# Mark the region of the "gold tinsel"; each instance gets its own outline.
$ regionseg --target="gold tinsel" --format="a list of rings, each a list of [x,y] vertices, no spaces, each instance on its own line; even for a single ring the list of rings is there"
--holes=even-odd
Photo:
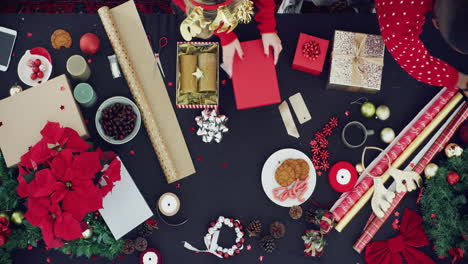
[[[254,3],[250,0],[244,0],[242,4],[238,7],[236,9],[234,13],[234,15],[238,20],[241,23],[246,24],[250,23],[254,14]]]

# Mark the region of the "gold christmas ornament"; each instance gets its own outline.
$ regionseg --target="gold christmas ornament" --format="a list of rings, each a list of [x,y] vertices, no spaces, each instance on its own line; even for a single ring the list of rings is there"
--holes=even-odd
[[[424,172],[426,179],[430,179],[430,178],[435,176],[436,175],[439,168],[438,164],[430,163],[425,167]]]
[[[382,141],[388,144],[392,142],[393,141],[395,137],[395,133],[393,129],[391,128],[383,128],[380,135]]]
[[[458,145],[454,143],[449,143],[445,148],[445,153],[448,158],[457,157],[461,156],[463,152],[463,149]]]
[[[92,237],[93,233],[93,232],[92,228],[90,228],[86,229],[86,230],[82,232],[82,235],[84,239],[88,239]]]
[[[234,13],[234,15],[238,20],[241,23],[246,24],[250,23],[254,14],[254,3],[250,0],[244,0],[242,4],[238,7],[236,9]]]
[[[11,221],[16,224],[19,225],[21,225],[23,222],[24,216],[23,212],[19,211],[16,211],[12,213],[11,217]]]
[[[387,120],[390,116],[390,108],[388,106],[384,105],[380,105],[376,110],[376,118],[383,121]]]
[[[358,163],[355,165],[356,171],[360,174],[362,174],[364,171],[364,167],[362,163]]]

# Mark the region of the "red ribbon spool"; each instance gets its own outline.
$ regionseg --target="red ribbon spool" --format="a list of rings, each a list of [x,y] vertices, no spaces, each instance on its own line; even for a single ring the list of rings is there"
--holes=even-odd
[[[351,163],[344,161],[340,161],[332,166],[329,173],[329,183],[332,188],[338,192],[346,192],[351,190],[357,182],[358,174],[355,168]]]

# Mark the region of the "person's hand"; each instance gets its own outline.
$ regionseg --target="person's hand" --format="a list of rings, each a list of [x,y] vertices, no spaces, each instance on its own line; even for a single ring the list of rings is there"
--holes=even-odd
[[[274,52],[274,61],[275,65],[277,64],[279,56],[282,50],[282,46],[281,41],[279,37],[276,33],[266,33],[262,34],[262,39],[264,50],[264,52],[268,57],[270,52],[270,47],[272,47]]]
[[[238,39],[235,39],[234,41],[229,44],[222,47],[223,53],[223,60],[224,68],[228,75],[232,75],[232,70],[234,57],[236,53],[237,53],[240,58],[243,59],[243,52],[242,48]]]
[[[467,95],[468,97],[468,75],[463,73],[459,72],[459,77],[457,85],[457,89],[458,88],[462,89],[466,97]]]

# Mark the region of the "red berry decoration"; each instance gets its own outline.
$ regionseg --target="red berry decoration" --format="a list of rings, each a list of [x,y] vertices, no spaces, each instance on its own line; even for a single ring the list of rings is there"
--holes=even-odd
[[[37,72],[37,77],[41,79],[44,77],[44,73],[42,71],[38,71],[40,72]]]
[[[316,60],[319,56],[321,52],[320,47],[318,43],[314,41],[309,41],[304,44],[302,48],[302,52],[303,56],[310,60]]]
[[[40,67],[36,66],[32,68],[33,72],[35,73],[39,72],[39,68]]]
[[[99,122],[106,136],[113,138],[115,140],[123,140],[129,136],[133,131],[135,127],[137,117],[131,105],[128,105],[120,103],[116,103],[104,109],[100,118]]]
[[[450,185],[454,185],[458,183],[460,179],[460,177],[456,172],[452,171],[450,171],[447,175],[447,181]]]
[[[36,59],[35,61],[35,65],[38,66],[40,66],[42,62],[41,61],[40,59]]]
[[[31,73],[31,74],[30,76],[31,80],[36,80],[37,78],[37,74],[35,73]]]

